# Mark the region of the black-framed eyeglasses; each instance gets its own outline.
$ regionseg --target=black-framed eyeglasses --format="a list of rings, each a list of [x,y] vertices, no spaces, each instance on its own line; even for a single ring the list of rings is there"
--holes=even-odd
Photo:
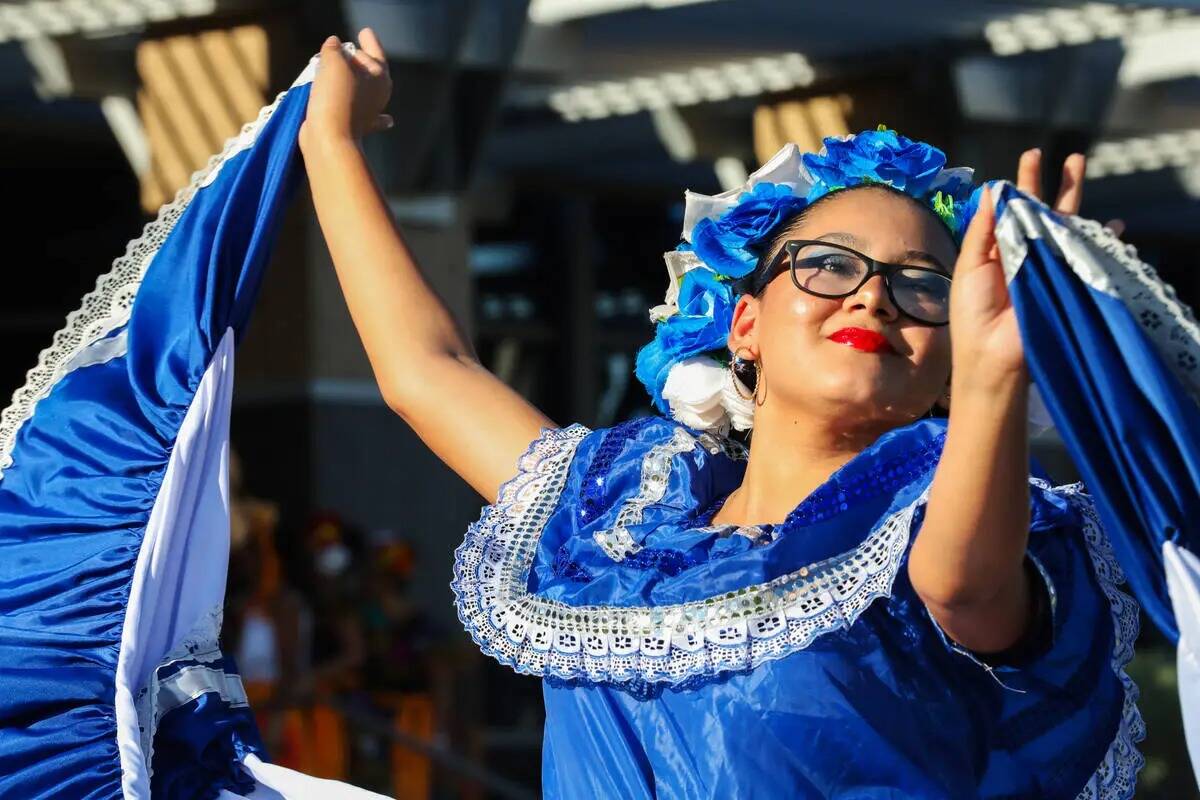
[[[793,284],[800,290],[819,297],[838,299],[854,294],[875,274],[882,274],[890,300],[894,306],[908,317],[927,325],[939,326],[948,324],[951,277],[941,270],[929,267],[879,262],[849,247],[822,240],[788,240],[775,258],[769,271],[774,277],[782,260],[787,260]]]

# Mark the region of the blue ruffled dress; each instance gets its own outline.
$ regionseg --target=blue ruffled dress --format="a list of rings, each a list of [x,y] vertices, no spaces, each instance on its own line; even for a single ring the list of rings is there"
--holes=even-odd
[[[457,551],[454,586],[460,619],[483,651],[510,667],[544,679],[543,791],[547,798],[1129,798],[1142,760],[1133,745],[1144,735],[1133,683],[1124,673],[1137,631],[1138,606],[1115,586],[1123,578],[1083,485],[1052,486],[1039,473],[1031,476],[1032,519],[1028,559],[1041,577],[1050,611],[1045,637],[1014,660],[980,659],[948,638],[933,621],[906,579],[906,557],[921,525],[928,489],[944,442],[945,420],[928,419],[889,431],[833,474],[777,526],[710,525],[719,504],[743,479],[746,451],[737,443],[652,416],[593,432],[579,425],[544,431]]]

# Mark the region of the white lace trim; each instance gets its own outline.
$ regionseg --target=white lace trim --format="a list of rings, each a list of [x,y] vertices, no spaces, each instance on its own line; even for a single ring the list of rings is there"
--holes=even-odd
[[[482,651],[521,673],[598,682],[651,682],[678,685],[688,678],[750,668],[805,648],[821,634],[849,627],[876,598],[889,596],[908,543],[913,512],[927,498],[927,492],[883,521],[858,547],[766,583],[688,603],[651,607],[571,606],[531,594],[526,586],[543,527],[557,506],[576,447],[589,430],[575,424],[567,429],[545,431],[520,460],[518,475],[502,487],[498,498],[468,530],[464,544],[456,551],[454,589],[459,617]]]
[[[1027,238],[1040,239],[1055,249],[1088,287],[1121,300],[1163,358],[1165,363],[1196,400],[1200,403],[1200,327],[1191,309],[1178,300],[1175,290],[1161,279],[1154,268],[1139,259],[1135,248],[1095,221],[1073,216],[1056,215],[1030,200],[1020,198],[1009,201],[996,227],[1007,280],[1012,281],[1027,256]]]
[[[1077,796],[1077,800],[1128,800],[1134,796],[1137,775],[1146,762],[1135,745],[1145,737],[1145,725],[1137,706],[1138,688],[1124,670],[1132,658],[1139,627],[1139,610],[1136,602],[1116,586],[1126,580],[1104,531],[1092,500],[1084,491],[1082,484],[1073,484],[1061,488],[1084,518],[1083,532],[1088,552],[1099,582],[1110,604],[1115,632],[1112,665],[1124,688],[1122,717],[1115,736],[1097,770]]]
[[[1064,217],[1062,223],[1095,246],[1087,252],[1095,258],[1098,250],[1104,259],[1088,259],[1091,264],[1102,269],[1114,292],[1124,303],[1171,369],[1196,400],[1200,403],[1200,328],[1191,309],[1179,300],[1173,287],[1163,281],[1153,267],[1139,259],[1135,247],[1124,242],[1098,222],[1077,217]]]
[[[110,270],[98,278],[95,288],[84,297],[79,308],[69,314],[63,327],[53,337],[52,344],[41,352],[36,366],[28,371],[24,385],[15,392],[9,405],[0,415],[0,474],[13,463],[12,452],[18,432],[31,417],[38,402],[49,395],[54,386],[75,367],[77,357],[91,345],[127,323],[136,294],[151,262],[189,205],[197,190],[215,180],[223,164],[252,145],[290,88],[280,93],[272,103],[262,108],[256,120],[245,125],[239,133],[227,141],[221,153],[213,156],[203,168],[194,173],[188,185],[179,190],[172,201],[160,209],[156,218],[145,226],[141,235],[127,244],[125,253],[114,261]],[[319,59],[314,57],[294,83],[292,88],[312,81]]]

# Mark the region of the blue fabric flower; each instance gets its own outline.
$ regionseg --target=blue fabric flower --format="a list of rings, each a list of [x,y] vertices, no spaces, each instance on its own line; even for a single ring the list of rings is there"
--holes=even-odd
[[[833,137],[824,140],[825,155],[804,154],[802,161],[816,182],[807,199],[811,201],[835,189],[871,182],[884,183],[919,199],[928,193],[933,182],[946,164],[945,154],[939,149],[922,142],[916,142],[891,130],[866,131],[844,141]]]
[[[670,414],[669,406],[663,398],[662,393],[670,368],[680,361],[711,351],[725,349],[736,300],[731,283],[722,280],[709,269],[697,268],[685,273],[681,281],[678,303],[678,312],[657,324],[654,339],[638,352],[634,373],[647,389],[656,407],[665,414]]]
[[[704,219],[697,223],[692,232],[692,247],[701,260],[715,271],[731,278],[740,278],[751,272],[756,265],[758,257],[756,246],[762,244],[776,229],[781,222],[803,209],[808,202],[805,198],[797,197],[788,185],[763,182],[755,185],[752,191],[741,194],[737,204],[716,220]]]

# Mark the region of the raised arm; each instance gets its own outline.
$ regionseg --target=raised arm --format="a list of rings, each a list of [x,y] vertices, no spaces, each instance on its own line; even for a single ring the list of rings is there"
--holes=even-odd
[[[500,485],[514,473],[517,459],[544,428],[554,425],[545,415],[482,366],[458,324],[421,273],[369,171],[360,146],[361,136],[391,126],[391,119],[382,113],[392,89],[386,59],[377,37],[368,28],[360,34],[360,49],[349,57],[334,36],[325,42],[300,141],[317,215],[347,304],[385,401],[441,459],[491,503]]]
[[[952,368],[951,405],[946,442],[931,488],[925,520],[911,550],[908,569],[911,583],[939,625],[959,644],[982,653],[1003,651],[1018,641],[1030,623],[1033,593],[1028,571],[1023,567],[1031,515],[1028,481],[1028,377],[1016,316],[1008,292],[995,240],[993,200],[985,194],[965,236],[955,270],[951,301]],[[1066,161],[1056,209],[1069,215],[1078,212],[1085,159],[1077,154]],[[1040,151],[1026,151],[1018,168],[1018,187],[1030,195],[1040,195]]]

